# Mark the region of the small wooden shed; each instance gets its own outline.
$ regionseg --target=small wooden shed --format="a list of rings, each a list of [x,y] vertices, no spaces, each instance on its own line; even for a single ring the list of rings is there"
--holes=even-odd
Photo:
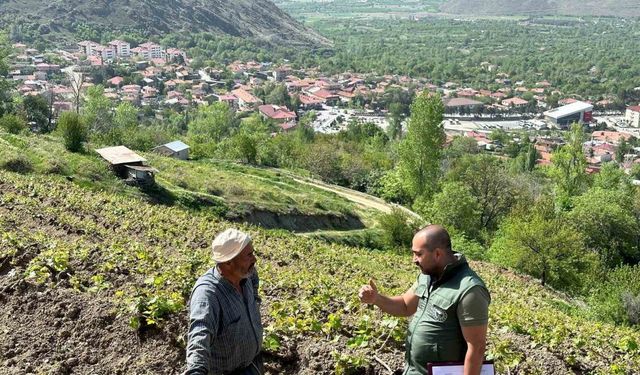
[[[149,166],[145,165],[146,159],[124,146],[115,146],[95,150],[110,164],[110,167],[116,175],[127,180],[127,181],[139,184],[152,184],[155,182],[154,175],[158,170]]]
[[[189,151],[190,147],[184,143],[180,141],[174,141],[169,143],[155,147],[153,150],[161,155],[168,156],[183,160],[187,160],[189,157]]]

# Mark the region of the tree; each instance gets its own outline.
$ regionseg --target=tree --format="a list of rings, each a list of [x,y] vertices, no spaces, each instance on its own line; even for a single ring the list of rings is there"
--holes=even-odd
[[[116,128],[128,131],[132,130],[136,128],[138,124],[138,111],[131,103],[127,102],[122,102],[116,107],[113,121]]]
[[[478,142],[474,138],[470,137],[459,136],[455,136],[449,145],[444,151],[444,155],[447,160],[451,163],[455,162],[455,160],[460,158],[466,155],[473,154],[477,154],[479,151]]]
[[[23,99],[22,106],[26,116],[27,121],[34,124],[41,132],[46,133],[50,131],[49,126],[50,110],[51,110],[49,101],[43,95],[28,95]]]
[[[592,187],[598,187],[607,190],[623,189],[629,192],[632,186],[631,183],[630,178],[615,162],[609,162],[603,164],[599,172],[595,175]]]
[[[394,102],[389,105],[389,126],[387,132],[389,139],[393,140],[401,138],[402,134],[402,129],[403,111],[404,109],[402,103]]]
[[[12,83],[4,77],[7,75],[8,71],[7,57],[11,54],[11,47],[5,33],[0,33],[0,116],[2,116],[13,111],[13,102],[11,95]]]
[[[70,112],[62,112],[58,120],[58,130],[61,134],[64,140],[65,149],[72,152],[81,152],[83,149],[83,142],[86,142],[88,137],[88,129],[81,116],[76,113]]]
[[[480,214],[477,218],[479,227],[493,230],[497,228],[499,222],[506,216],[519,200],[524,199],[523,192],[517,189],[513,179],[506,171],[505,162],[491,155],[480,154],[478,155],[468,155],[460,159],[449,172],[446,177],[446,181],[454,181],[466,186],[471,194],[477,201]]]
[[[580,124],[573,124],[567,136],[567,143],[552,155],[552,165],[549,170],[549,174],[555,185],[555,191],[557,203],[561,209],[565,209],[569,208],[571,198],[578,195],[583,192],[587,185],[586,164],[586,158],[583,151],[583,143],[585,138],[583,129]]]
[[[430,205],[418,211],[428,222],[440,224],[448,228],[455,233],[463,233],[471,237],[476,237],[478,233],[480,220],[479,219],[481,211],[478,202],[466,186],[458,182],[445,182],[440,192],[434,195]]]
[[[572,291],[578,291],[582,286],[587,276],[596,269],[597,259],[584,251],[584,243],[581,234],[562,220],[554,217],[553,213],[537,207],[534,212],[525,216],[513,215],[504,221],[489,251],[490,260],[499,264],[517,269],[540,279],[543,286],[548,284],[556,288]]]
[[[640,228],[634,214],[632,196],[624,189],[617,188],[611,189],[606,189],[596,186],[575,199],[574,207],[566,216],[568,221],[575,230],[583,234],[586,246],[599,255],[603,264],[612,268],[622,263],[633,264],[640,262],[640,252],[638,245],[640,238],[638,234]]]
[[[269,129],[268,125],[260,115],[253,115],[243,121],[238,131],[231,137],[232,149],[236,156],[245,162],[254,165],[258,164],[258,152],[262,142],[268,137]]]
[[[427,93],[423,93],[415,99],[411,107],[411,115],[408,124],[406,137],[402,140],[399,150],[399,168],[403,182],[413,198],[421,197],[426,200],[430,199],[436,188],[440,172],[440,164],[445,137],[442,123],[443,119],[444,107],[441,97],[437,95],[431,96]]]
[[[18,134],[27,128],[27,125],[23,118],[13,114],[4,114],[0,119],[0,127],[6,131],[13,134]]]
[[[269,85],[265,90],[265,95],[266,94],[264,99],[266,104],[272,104],[289,107],[291,104],[291,99],[288,93],[286,86],[282,84],[277,85]]]
[[[104,134],[112,130],[113,116],[111,112],[112,106],[111,100],[104,95],[104,87],[100,85],[88,87],[83,108],[84,121],[93,132]]]
[[[72,70],[67,73],[69,78],[70,85],[73,93],[73,101],[77,114],[79,114],[80,110],[82,95],[82,90],[84,83],[84,78],[83,73],[78,73]]]
[[[213,104],[199,107],[193,118],[188,125],[188,136],[193,137],[196,142],[219,142],[223,137],[228,135],[231,129],[235,123],[232,109],[225,103],[221,102],[217,102]]]
[[[615,152],[615,160],[619,163],[623,163],[624,161],[624,156],[629,153],[633,150],[633,146],[629,144],[625,138],[622,138],[622,139]]]

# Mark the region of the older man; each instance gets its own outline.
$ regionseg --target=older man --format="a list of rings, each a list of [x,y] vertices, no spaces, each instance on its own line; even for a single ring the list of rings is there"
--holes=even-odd
[[[452,252],[449,234],[442,226],[430,225],[416,233],[412,242],[413,261],[421,269],[421,273],[412,287],[401,296],[389,297],[379,294],[373,281],[360,289],[359,296],[362,302],[378,306],[382,311],[395,316],[407,317],[413,315],[407,334],[404,375],[427,374],[427,364],[441,362],[464,362],[464,375],[480,375],[485,349],[490,295],[483,282],[475,272],[471,270],[463,255]]]
[[[259,375],[264,372],[260,354],[262,346],[263,333],[259,305],[261,300],[258,296],[259,279],[255,266],[256,261],[250,235],[235,229],[228,229],[218,235],[212,243],[212,257],[216,265],[197,280],[193,289],[190,302],[190,326],[188,334],[187,357],[187,370],[184,374],[245,375]]]

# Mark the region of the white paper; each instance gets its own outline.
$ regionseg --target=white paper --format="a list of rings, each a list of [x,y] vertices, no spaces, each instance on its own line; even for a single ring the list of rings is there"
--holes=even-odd
[[[439,366],[435,365],[430,369],[432,370],[431,375],[463,375],[464,371],[464,365],[457,365]],[[493,364],[483,364],[480,375],[495,375],[494,366]]]

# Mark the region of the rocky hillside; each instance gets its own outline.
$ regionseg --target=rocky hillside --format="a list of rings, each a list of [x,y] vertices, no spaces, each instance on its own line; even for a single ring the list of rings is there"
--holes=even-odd
[[[256,38],[278,44],[315,45],[328,43],[325,39],[296,21],[268,0],[75,0],[56,0],[48,1],[26,0],[0,0],[0,25],[6,26],[15,22],[35,23],[42,26],[38,29],[41,34],[56,35],[68,33],[75,30],[81,23],[100,30],[137,32],[145,35],[155,35],[173,32],[212,32],[235,36]]]
[[[636,17],[640,16],[640,6],[636,0],[525,0],[521,1],[503,0],[448,0],[439,8],[443,13],[476,15],[561,15],[584,16],[603,16]]]

